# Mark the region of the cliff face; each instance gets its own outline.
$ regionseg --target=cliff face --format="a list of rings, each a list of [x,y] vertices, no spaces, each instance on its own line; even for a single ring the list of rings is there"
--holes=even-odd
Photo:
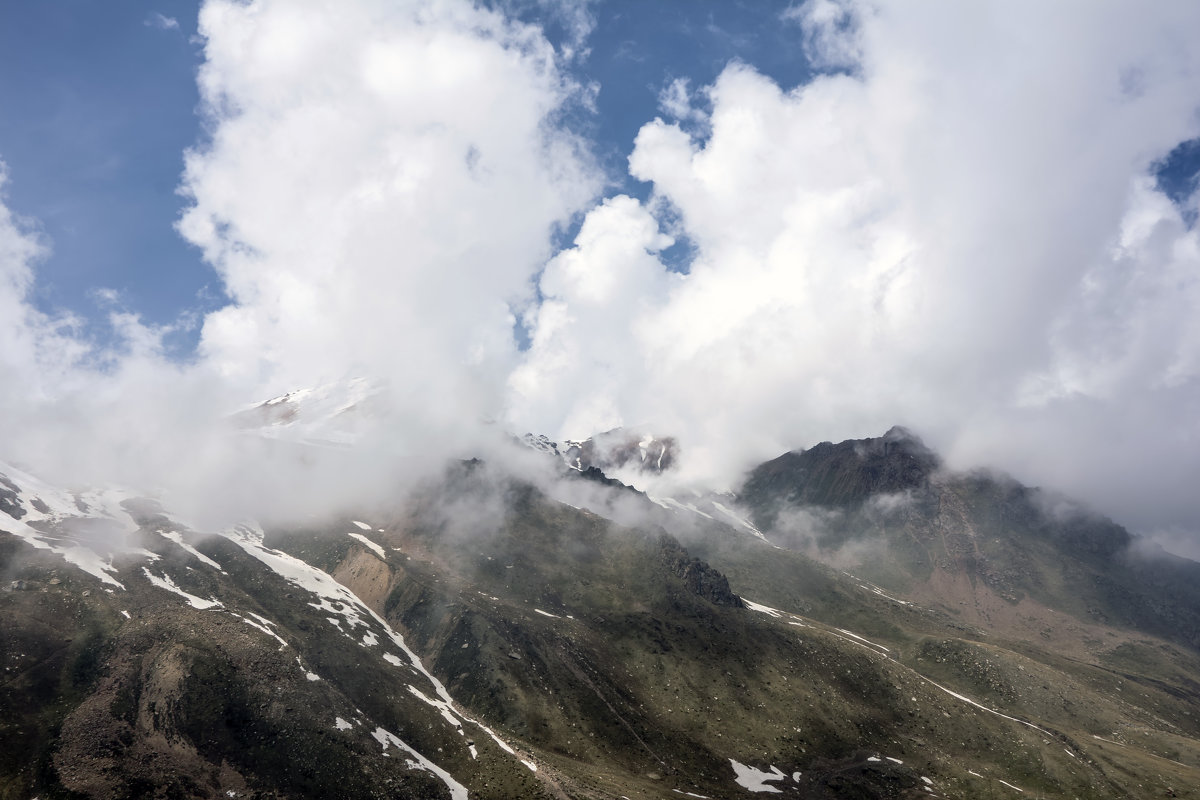
[[[738,496],[754,511],[755,522],[761,529],[771,527],[779,511],[787,505],[810,506],[855,510],[874,496],[925,488],[940,465],[940,459],[908,430],[894,426],[883,437],[860,440],[850,440],[835,444],[824,442],[806,450],[787,453],[754,469],[742,486]]]

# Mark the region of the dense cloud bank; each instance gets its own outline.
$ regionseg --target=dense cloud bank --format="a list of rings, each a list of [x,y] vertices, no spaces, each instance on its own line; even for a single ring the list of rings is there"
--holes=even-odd
[[[820,440],[875,435],[901,421],[961,465],[988,464],[1080,496],[1134,528],[1173,537],[1182,549],[1200,529],[1191,491],[1200,475],[1200,244],[1186,211],[1156,188],[1153,166],[1181,142],[1200,136],[1200,51],[1186,33],[1200,29],[1200,9],[1189,4],[1089,4],[1085,13],[1065,5],[805,2],[781,13],[818,71],[804,86],[780,87],[749,64],[731,63],[711,87],[665,84],[661,119],[647,120],[629,154],[629,175],[652,186],[650,202],[611,193],[584,140],[565,126],[595,91],[572,76],[586,49],[587,17],[606,7],[573,6],[575,41],[556,50],[537,27],[467,3],[209,1],[200,12],[205,59],[199,76],[206,136],[188,156],[181,188],[191,203],[178,228],[220,276],[230,303],[205,318],[198,352],[184,364],[163,355],[160,331],[115,312],[123,348],[97,353],[66,320],[35,311],[30,300],[41,243],[33,225],[0,206],[0,326],[6,454],[79,479],[101,474],[224,495],[229,475],[238,476],[239,514],[263,497],[287,498],[300,485],[349,488],[395,480],[443,457],[470,452],[482,429],[581,436],[618,425],[649,424],[680,439],[682,478],[723,487],[756,462]],[[387,414],[362,438],[370,455],[352,468],[288,470],[294,458],[273,451],[270,485],[254,482],[244,437],[227,434],[224,417],[246,401],[365,375],[385,389]],[[686,275],[666,268],[660,251],[685,239],[695,256]],[[576,239],[557,253],[551,242],[582,218]],[[513,332],[518,317],[530,336],[526,350]]]

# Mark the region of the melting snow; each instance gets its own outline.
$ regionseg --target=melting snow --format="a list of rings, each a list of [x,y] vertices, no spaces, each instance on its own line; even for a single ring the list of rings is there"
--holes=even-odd
[[[749,600],[743,597],[742,599],[747,608],[753,611],[766,614],[776,618],[782,618],[783,613],[778,610]]]
[[[1015,791],[1023,793],[1023,790],[1018,787],[1006,782],[1006,781],[997,778],[997,781],[1006,786],[1010,788],[1015,790]]]
[[[852,632],[842,629],[834,629],[839,632],[848,636],[852,637],[858,641],[863,642],[884,652],[890,652],[887,648],[870,641]]]
[[[710,799],[706,796],[690,792],[682,791],[676,788],[672,790],[673,792],[690,797],[697,798],[700,800],[708,800]]]
[[[903,765],[903,761],[899,759],[892,757],[888,756],[886,759],[899,765]]]
[[[195,547],[184,541],[182,535],[176,531],[163,531],[161,530],[157,532],[165,538],[175,543],[187,552],[195,557],[202,562],[218,570],[223,572],[221,565],[214,560],[200,552]]]
[[[371,531],[371,526],[363,522],[355,520],[352,520],[353,524],[357,526],[362,530]]]
[[[548,617],[555,618],[559,618],[559,616],[536,608],[535,607],[534,611],[539,614]]]
[[[769,793],[782,793],[779,788],[766,785],[770,781],[777,781],[786,779],[787,775],[772,764],[770,772],[765,772],[753,767],[742,764],[733,759],[729,760],[736,774],[735,781],[738,785],[752,792]]]
[[[123,545],[128,534],[137,530],[137,525],[119,503],[133,495],[116,491],[96,491],[73,493],[59,489],[7,464],[0,463],[0,475],[5,476],[7,485],[16,487],[17,503],[25,512],[21,519],[3,519],[3,528],[37,549],[48,550],[61,556],[64,560],[99,579],[104,583],[124,589],[123,585],[110,574],[117,571],[112,562],[112,549],[115,545],[120,553],[129,552]],[[29,524],[36,522],[46,523],[50,530],[41,530]],[[106,558],[96,551],[101,548],[108,553]]]
[[[317,595],[320,601],[309,606],[340,615],[352,629],[360,626],[370,630],[369,624],[364,617],[373,621],[387,638],[407,656],[412,669],[426,678],[435,691],[436,699],[415,691],[419,698],[442,711],[443,715],[451,718],[456,716],[476,726],[491,737],[496,744],[510,754],[516,755],[516,751],[484,724],[467,716],[454,707],[454,701],[440,681],[425,669],[419,657],[408,647],[403,638],[390,627],[387,622],[349,590],[326,573],[289,554],[264,546],[264,532],[256,526],[240,525],[226,531],[222,534],[291,583]],[[385,659],[397,666],[404,666],[402,659],[390,654],[383,654]],[[380,727],[375,734],[378,740],[382,735],[393,736]],[[331,622],[341,629],[338,618],[330,618]]]
[[[143,572],[153,585],[176,594],[186,599],[193,608],[204,610],[222,606],[221,602],[214,600],[206,600],[186,592],[177,586],[172,579],[164,574],[161,578],[153,574],[148,569],[142,568]]]
[[[423,755],[405,743],[392,733],[378,726],[372,735],[382,746],[385,753],[389,745],[394,745],[402,749],[414,758],[418,767],[432,773],[442,780],[450,790],[452,800],[467,800],[468,796],[466,788],[460,784],[447,772],[439,767]]]
[[[381,559],[386,560],[386,553],[383,547],[361,534],[352,532],[347,535],[357,540],[373,551]]]
[[[353,728],[352,724],[341,718],[337,717],[335,720],[335,726],[336,730],[347,730]]]
[[[258,621],[252,620],[234,613],[234,616],[239,618],[244,622],[274,638],[280,643],[280,650],[284,649],[287,645],[286,641],[267,626],[274,624],[260,616],[252,614]]]
[[[731,519],[736,523],[748,530],[757,537],[767,542],[766,537],[751,523],[747,520],[739,515],[731,509],[716,501],[712,501],[711,504],[715,509]]]
[[[715,520],[712,516],[702,511],[692,504],[688,503],[682,503],[672,498],[669,497],[665,498],[661,498],[662,502],[658,505],[668,504],[676,510],[680,510],[689,511],[711,520]]]

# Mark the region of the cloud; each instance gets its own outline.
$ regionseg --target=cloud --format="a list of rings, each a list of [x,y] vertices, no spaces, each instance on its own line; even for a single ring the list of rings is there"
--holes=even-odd
[[[179,30],[179,23],[176,18],[166,16],[158,12],[152,12],[142,23],[147,27],[153,27],[162,30]]]
[[[797,24],[803,32],[803,41],[805,53],[813,67],[822,70],[834,70],[852,68],[859,64],[863,57],[862,42],[859,37],[859,14],[868,13],[862,5],[851,0],[807,0],[801,4],[788,6],[781,15],[782,21]]]
[[[186,157],[180,232],[217,272],[228,303],[204,317],[197,353],[184,363],[163,354],[165,329],[144,325],[133,310],[109,308],[117,344],[103,351],[81,337],[71,318],[37,310],[29,295],[45,247],[34,230],[0,205],[0,346],[4,453],[56,463],[59,471],[186,487],[198,502],[241,514],[273,499],[306,514],[327,498],[377,490],[502,428],[582,437],[614,425],[648,424],[681,440],[681,480],[731,485],[754,463],[815,441],[880,434],[898,421],[917,429],[959,466],[996,465],[1027,481],[1063,489],[1142,530],[1200,531],[1192,496],[1200,468],[1200,322],[1200,244],[1187,216],[1155,187],[1151,167],[1181,142],[1200,136],[1200,52],[1183,33],[1198,28],[1200,8],[1097,3],[1084,16],[1058,5],[807,2],[784,13],[819,74],[800,87],[781,87],[746,63],[731,63],[711,86],[694,88],[681,77],[659,99],[676,121],[646,121],[629,156],[629,176],[652,187],[650,200],[597,196],[610,183],[565,123],[596,91],[572,78],[594,21],[589,3],[570,4],[560,21],[566,43],[556,50],[540,26],[519,19],[537,3],[426,3],[207,0],[198,17],[204,60],[198,76],[205,137]],[[387,410],[357,459],[334,455],[301,465],[288,443],[229,437],[222,416],[244,402],[360,376],[377,381]],[[668,269],[662,252],[683,237],[695,255],[685,275]],[[572,246],[556,253],[550,243],[582,219]],[[521,318],[531,337],[521,352],[512,327]]]
[[[652,213],[668,208],[697,252],[688,275],[674,282],[649,250],[637,272],[619,274],[611,326],[575,311],[581,304],[562,297],[539,324],[523,372],[545,374],[565,355],[554,343],[570,342],[568,375],[602,369],[617,398],[586,382],[542,383],[541,413],[558,403],[560,422],[601,417],[609,424],[654,421],[682,439],[684,468],[701,480],[735,482],[738,470],[784,449],[853,436],[877,435],[898,421],[915,427],[961,466],[992,463],[1028,481],[1065,488],[1136,528],[1200,524],[1185,485],[1199,479],[1200,331],[1193,312],[1200,302],[1197,232],[1153,183],[1151,166],[1181,142],[1200,135],[1200,53],[1179,34],[1200,22],[1198,10],[1180,6],[1144,10],[1103,3],[1082,17],[1066,9],[1005,3],[934,9],[908,3],[816,3],[795,10],[805,41],[828,65],[846,68],[787,91],[746,64],[731,64],[706,92],[711,104],[707,137],[657,119],[642,127],[629,161],[632,176],[653,185]],[[575,270],[610,271],[604,240],[578,240],[572,256]],[[633,208],[612,224],[614,240],[649,241]]]
[[[584,92],[558,68],[560,57],[538,29],[466,2],[411,4],[208,0],[198,16],[205,57],[198,78],[207,137],[187,155],[181,190],[188,204],[177,228],[217,272],[227,297],[226,305],[204,317],[196,356],[183,363],[166,358],[161,340],[168,330],[145,326],[131,310],[109,308],[117,345],[101,351],[69,328],[69,322],[37,313],[28,295],[39,244],[5,215],[0,233],[5,251],[5,359],[22,362],[9,371],[4,400],[29,425],[5,432],[4,459],[33,461],[53,477],[158,487],[187,501],[187,513],[213,517],[288,511],[293,517],[391,489],[397,481],[436,467],[488,433],[480,429],[498,412],[517,353],[513,321],[533,300],[532,277],[546,264],[555,232],[593,201],[602,183],[583,142],[555,121]],[[240,406],[298,388],[343,383],[360,375],[381,385],[387,407],[354,456],[236,434],[225,417]]]

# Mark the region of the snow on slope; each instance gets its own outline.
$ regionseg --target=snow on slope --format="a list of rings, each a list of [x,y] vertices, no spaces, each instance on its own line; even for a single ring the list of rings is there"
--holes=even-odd
[[[318,601],[309,604],[313,607],[337,616],[327,617],[332,624],[357,643],[365,647],[375,643],[375,631],[371,630],[372,622],[381,635],[403,653],[408,662],[390,653],[381,653],[384,660],[426,680],[432,688],[434,696],[430,697],[411,684],[407,687],[411,694],[440,712],[459,735],[465,736],[464,722],[473,725],[486,734],[505,752],[518,757],[517,751],[487,726],[465,714],[457,705],[443,684],[425,668],[417,654],[408,647],[402,636],[391,628],[386,621],[347,588],[323,571],[291,555],[265,546],[263,530],[255,525],[239,525],[221,533],[290,583],[315,595]],[[530,760],[520,759],[530,770],[536,772],[538,767]],[[357,630],[361,627],[364,633],[360,641]]]
[[[134,495],[117,490],[70,492],[54,487],[29,474],[10,465],[0,462],[0,513],[0,529],[10,532],[36,549],[51,551],[106,584],[124,589],[124,585],[113,576],[117,570],[112,561],[118,555],[136,555],[156,559],[156,555],[133,545],[129,536],[139,528],[121,503]]]
[[[384,404],[385,388],[367,379],[357,378],[294,391],[242,409],[232,416],[232,420],[239,428],[265,438],[278,439],[318,446],[349,447],[359,440],[366,426],[378,417]]]

